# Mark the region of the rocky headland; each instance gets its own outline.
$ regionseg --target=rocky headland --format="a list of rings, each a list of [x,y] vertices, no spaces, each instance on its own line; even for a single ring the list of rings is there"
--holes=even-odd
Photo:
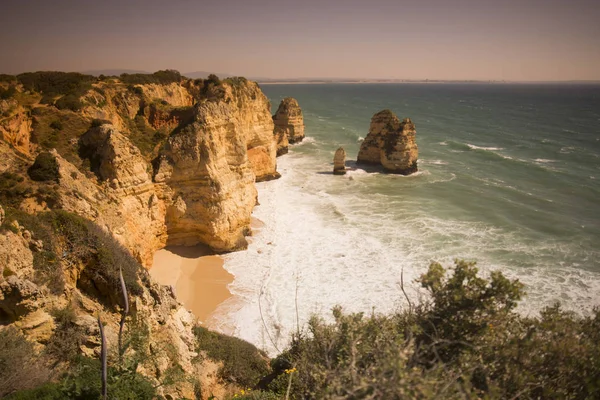
[[[391,111],[386,109],[377,113],[372,117],[369,132],[367,136],[362,143],[357,158],[357,164],[364,164],[381,165],[386,172],[408,175],[417,172],[418,148],[416,142],[416,131],[414,123],[408,118],[401,120]]]
[[[198,344],[194,336],[194,318],[177,300],[172,290],[152,282],[146,271],[135,266],[151,267],[154,252],[168,245],[205,245],[217,253],[245,249],[250,231],[250,215],[257,202],[256,182],[279,178],[276,163],[278,145],[274,119],[270,112],[270,103],[256,83],[242,78],[190,80],[173,71],[160,71],[154,74],[96,78],[74,73],[45,72],[22,74],[17,77],[1,76],[0,91],[0,324],[12,327],[42,349],[65,332],[52,310],[68,308],[81,339],[76,352],[93,358],[99,352],[98,331],[95,315],[102,313],[109,342],[114,344],[122,302],[113,269],[128,264],[132,306],[136,318],[143,318],[149,335],[147,344],[153,356],[143,364],[142,373],[161,387],[160,393],[176,398],[194,398],[194,382],[161,385],[174,367],[199,378],[212,392],[203,391],[202,399],[213,393],[225,393],[227,385],[218,376],[219,365],[208,360],[198,361]],[[302,112],[295,101],[286,101],[283,129],[287,140],[293,143],[303,138]],[[161,353],[165,342],[173,349]]]
[[[301,109],[296,99],[289,97],[282,100],[274,116],[272,117],[275,125],[274,132],[275,138],[277,145],[277,156],[279,156],[287,153],[289,145],[301,142],[305,138],[303,114]]]

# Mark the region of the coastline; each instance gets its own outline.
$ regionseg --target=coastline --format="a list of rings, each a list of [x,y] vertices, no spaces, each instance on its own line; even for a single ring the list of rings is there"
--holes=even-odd
[[[158,282],[163,285],[172,286],[175,290],[176,298],[206,327],[210,327],[211,316],[220,304],[233,297],[227,287],[233,280],[234,276],[224,269],[224,259],[201,246],[170,246],[155,253],[152,267],[149,271],[150,275]]]

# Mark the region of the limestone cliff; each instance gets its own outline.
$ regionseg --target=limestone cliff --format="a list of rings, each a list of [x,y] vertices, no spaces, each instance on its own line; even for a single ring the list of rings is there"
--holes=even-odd
[[[0,100],[0,138],[13,146],[22,153],[27,155],[30,154],[30,135],[32,128],[32,119],[28,112],[14,99]]]
[[[296,99],[289,97],[282,100],[275,115],[272,117],[275,125],[274,134],[277,145],[277,155],[287,154],[289,144],[293,144],[302,141],[305,135],[304,132],[304,123],[302,111]]]
[[[346,161],[346,154],[345,150],[341,147],[336,150],[333,161],[334,165],[333,172],[334,175],[342,175],[346,174],[345,159]]]
[[[199,243],[207,244],[216,251],[228,251],[245,248],[246,244],[244,235],[249,233],[250,215],[256,201],[257,193],[254,184],[255,177],[246,149],[247,137],[240,132],[237,123],[235,110],[226,102],[207,102],[198,106],[195,122],[176,134],[170,137],[155,174],[155,181],[166,186],[172,193],[173,204],[169,208],[167,214],[168,240],[169,244],[178,244],[189,245]]]
[[[26,165],[34,160],[21,160],[29,154],[35,155],[41,150],[50,151],[57,163],[59,177],[51,188],[51,196],[35,194],[36,190],[49,191],[45,183],[29,194],[25,193],[20,208],[32,213],[53,208],[62,208],[93,220],[107,229],[147,267],[151,265],[153,252],[167,244],[206,244],[218,252],[240,249],[246,246],[244,236],[250,233],[250,214],[257,198],[254,182],[277,178],[276,163],[276,145],[273,134],[274,126],[269,102],[256,83],[240,78],[201,80],[182,80],[163,84],[127,84],[115,79],[97,80],[73,105],[71,110],[38,103],[41,96],[33,94],[18,113],[19,127],[3,119],[0,129],[4,128],[0,149],[6,153],[2,160],[20,160],[19,165]],[[13,162],[0,162],[1,172],[23,170]],[[22,150],[18,153],[7,147],[8,143]],[[26,95],[17,87],[18,98]],[[10,127],[10,134],[4,133]]]
[[[368,135],[362,143],[357,158],[357,163],[382,165],[385,170],[389,172],[405,175],[411,174],[417,171],[418,148],[415,140],[416,132],[415,126],[409,118],[405,118],[402,122],[391,110],[384,110],[375,114],[372,118]]]
[[[116,354],[121,304],[117,282],[108,270],[95,269],[100,259],[87,249],[104,234],[99,231],[86,239],[82,236],[69,236],[74,232],[55,233],[51,236],[43,229],[44,223],[35,224],[37,231],[30,231],[15,218],[10,223],[11,230],[0,228],[0,322],[2,327],[11,326],[19,330],[29,340],[40,346],[56,349],[74,342],[77,352],[93,358],[98,357],[99,339],[96,316],[101,314],[111,354]],[[125,357],[130,357],[141,351],[148,351],[148,357],[141,360],[138,371],[154,381],[162,395],[168,395],[172,398],[196,398],[194,383],[183,379],[173,383],[165,381],[170,369],[177,368],[208,386],[223,385],[214,374],[214,363],[207,360],[197,361],[196,340],[192,330],[195,324],[193,316],[176,300],[172,289],[153,283],[144,269],[133,270],[124,252],[120,257],[121,267],[128,268],[125,275],[129,293],[130,311],[127,321],[129,328],[126,332],[146,332],[142,342],[125,352]],[[80,227],[85,224],[73,216],[50,214],[51,224],[60,230],[62,225],[74,222]],[[50,252],[64,255],[52,266],[46,266],[35,260]],[[102,257],[113,257],[120,251],[107,239],[103,239]],[[68,310],[69,321],[59,319]],[[45,232],[47,241],[36,239]],[[63,355],[60,351],[53,356],[60,360]],[[69,335],[66,342],[60,342],[65,333]],[[55,364],[55,368],[65,368],[64,364]],[[112,355],[108,363],[116,363]],[[204,393],[206,399],[211,393]],[[61,314],[56,310],[66,310]]]

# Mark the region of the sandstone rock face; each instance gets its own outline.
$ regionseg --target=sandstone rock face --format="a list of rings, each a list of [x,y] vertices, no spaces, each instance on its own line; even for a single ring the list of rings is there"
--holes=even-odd
[[[137,148],[124,136],[109,124],[91,129],[80,138],[80,150],[90,161],[103,185],[96,185],[56,153],[59,166],[59,182],[62,194],[60,198],[62,208],[90,218],[105,227],[147,267],[151,266],[153,254],[157,249],[164,247],[166,240],[166,227],[165,223],[166,207],[165,203],[159,199],[157,191],[149,173],[151,167],[144,159]]]
[[[345,159],[346,161],[346,154],[345,150],[341,147],[336,150],[333,161],[334,165],[333,172],[334,175],[342,175],[346,174]]]
[[[76,265],[59,260],[61,269],[66,276],[74,276],[76,279],[66,279],[64,292],[56,294],[45,285],[36,283],[32,252],[31,248],[36,238],[16,222],[17,233],[0,229],[0,297],[0,324],[13,326],[18,329],[31,341],[41,345],[46,344],[56,328],[52,310],[63,309],[68,305],[74,306],[76,316],[75,323],[83,331],[85,338],[80,349],[81,353],[95,358],[99,349],[98,330],[95,316],[101,314],[104,322],[109,345],[113,350],[117,340],[120,316],[118,305],[108,298],[101,302],[80,289],[77,283],[77,277],[82,275],[87,265]],[[214,371],[214,364],[209,362],[193,362],[196,357],[196,340],[192,331],[195,321],[193,315],[177,302],[170,288],[153,283],[145,271],[140,271],[141,292],[137,295],[130,295],[131,314],[127,321],[128,327],[134,313],[148,330],[148,343],[152,357],[151,362],[140,365],[140,372],[152,379],[157,386],[167,370],[174,362],[178,363],[186,374],[203,377],[205,370]],[[172,386],[159,387],[159,393],[174,398],[194,398],[194,388],[192,382],[182,382]],[[161,351],[167,342],[172,347],[174,354]]]
[[[32,119],[18,103],[13,99],[7,100],[0,100],[0,115],[11,110],[13,110],[9,116],[3,117],[0,123],[0,139],[4,140],[12,145],[21,152],[27,155],[30,155],[30,140],[32,129]]]
[[[281,176],[276,170],[276,162],[277,148],[273,136],[274,123],[270,113],[270,102],[255,82],[244,80],[231,84],[223,83],[224,93],[223,98],[218,102],[225,105],[228,110],[225,114],[216,114],[215,118],[222,118],[230,115],[236,119],[230,121],[235,124],[235,132],[245,137],[249,161],[257,182],[275,179]]]
[[[300,142],[305,137],[304,130],[304,123],[302,111],[296,99],[289,97],[282,100],[275,115],[272,117],[275,125],[274,134],[277,145],[277,155],[287,154],[288,150],[288,145]]]
[[[244,235],[248,233],[251,212],[256,202],[257,192],[254,184],[255,176],[248,156],[246,132],[240,132],[237,122],[236,110],[224,102],[207,102],[200,105],[197,110],[197,121],[170,138],[166,150],[163,155],[168,162],[162,162],[155,176],[160,176],[171,189],[176,200],[167,213],[168,240],[170,244],[190,245],[198,243],[205,243],[218,252],[245,248],[247,244]],[[275,153],[268,154],[266,147],[258,146],[255,151],[261,151],[266,163],[275,157]]]
[[[361,145],[357,159],[357,163],[382,165],[386,171],[406,175],[411,174],[417,171],[418,148],[415,139],[416,133],[415,126],[409,118],[400,121],[396,115],[389,110],[384,110],[375,114],[372,118],[369,133]]]

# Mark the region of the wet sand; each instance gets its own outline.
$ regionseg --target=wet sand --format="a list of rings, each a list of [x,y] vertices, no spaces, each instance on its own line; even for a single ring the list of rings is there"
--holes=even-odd
[[[212,254],[206,249],[201,246],[186,247],[182,246],[170,246],[155,253],[153,265],[149,272],[154,279],[161,284],[175,287],[176,298],[201,321],[205,323],[218,305],[232,296],[226,286],[232,282],[234,277],[222,267],[224,262],[221,257]]]

